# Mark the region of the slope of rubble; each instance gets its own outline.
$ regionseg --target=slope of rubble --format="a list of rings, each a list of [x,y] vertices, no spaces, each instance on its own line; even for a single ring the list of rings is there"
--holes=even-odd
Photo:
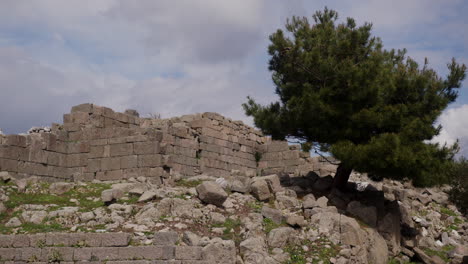
[[[0,234],[0,263],[191,263],[410,263],[462,263],[464,256],[468,255],[468,222],[449,201],[444,188],[417,189],[408,184],[391,181],[373,182],[364,175],[352,174],[349,192],[344,193],[331,189],[332,175],[322,177],[312,172],[305,176],[275,175],[251,177],[245,184],[205,175],[175,180],[164,185],[155,185],[143,176],[120,181],[64,182],[47,183],[33,177],[17,180],[5,172],[0,172]],[[242,172],[232,170],[232,177]]]

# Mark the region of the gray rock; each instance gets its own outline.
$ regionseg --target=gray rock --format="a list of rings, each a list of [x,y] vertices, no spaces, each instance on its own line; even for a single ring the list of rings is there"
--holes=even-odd
[[[1,171],[0,174],[0,180],[4,182],[5,183],[6,183],[10,182],[13,178],[9,172],[5,171]]]
[[[251,237],[245,240],[240,243],[240,253],[245,256],[251,253],[255,253],[264,252],[264,251],[266,247],[265,241],[262,237],[256,236],[258,237]]]
[[[123,197],[124,193],[122,190],[123,189],[108,189],[101,192],[101,198],[104,203],[110,203],[122,197]]]
[[[204,182],[196,187],[199,199],[206,203],[211,204],[213,204],[217,206],[222,206],[222,205],[226,199],[227,199],[228,195],[219,185],[214,182]]]
[[[262,215],[266,218],[272,219],[274,223],[281,224],[284,220],[284,218],[281,211],[276,209],[271,208],[267,206],[263,206],[261,212]]]
[[[80,220],[83,222],[87,222],[94,219],[95,217],[94,213],[92,212],[85,212],[80,215]]]
[[[41,224],[48,214],[46,211],[24,211],[21,216],[24,221],[30,223],[37,224]]]
[[[288,217],[287,215],[286,222],[287,224],[294,227],[297,226],[301,227],[305,226],[306,223],[304,219],[304,216],[294,215],[289,215]]]
[[[131,189],[128,193],[131,195],[141,196],[145,191],[145,189],[143,188],[138,187],[136,188]]]
[[[377,218],[377,209],[373,206],[366,206],[357,201],[353,201],[348,204],[346,211],[352,215],[358,217],[364,222],[369,225],[369,226],[374,227],[376,226]]]
[[[211,221],[214,224],[222,224],[226,221],[226,217],[219,213],[215,212],[212,212],[210,213]]]
[[[265,201],[269,199],[271,195],[270,190],[268,186],[268,183],[264,180],[256,180],[251,186],[251,191],[252,195],[260,201]]]
[[[315,207],[316,201],[316,200],[313,194],[307,194],[303,199],[303,208],[305,209],[309,209]]]
[[[57,183],[52,183],[49,188],[49,191],[53,194],[61,195],[71,190],[74,186],[74,184],[73,183],[59,182],[55,182]]]
[[[152,200],[156,197],[156,193],[151,191],[145,191],[140,197],[138,200],[138,202],[146,202]]]
[[[200,241],[200,237],[194,233],[193,233],[189,231],[185,231],[183,235],[182,241],[189,246],[198,246]]]
[[[14,217],[10,219],[5,225],[7,227],[16,227],[21,226],[22,223],[21,222],[17,217]]]
[[[245,184],[238,180],[234,180],[231,184],[231,191],[235,192],[244,193],[248,193],[250,191],[250,187],[249,185],[245,183]]]
[[[297,199],[297,198],[281,194],[279,196],[277,192],[276,200],[280,205],[282,209],[287,208],[294,208],[299,206],[299,202]]]
[[[155,231],[153,241],[154,239],[154,245],[168,245],[172,246],[175,245],[178,239],[178,233],[174,231],[169,231],[167,232],[156,232]]]
[[[327,198],[324,196],[320,197],[320,198],[316,200],[315,206],[318,207],[322,208],[326,208],[328,203],[328,198]]]
[[[262,180],[266,181],[271,192],[271,193],[275,193],[279,192],[283,190],[283,187],[281,186],[279,176],[275,174],[274,174],[272,175],[271,175],[259,177],[254,178],[254,182],[257,181]]]
[[[273,248],[281,248],[285,246],[289,240],[290,236],[294,234],[294,229],[290,227],[282,227],[271,230],[267,237],[268,245]]]

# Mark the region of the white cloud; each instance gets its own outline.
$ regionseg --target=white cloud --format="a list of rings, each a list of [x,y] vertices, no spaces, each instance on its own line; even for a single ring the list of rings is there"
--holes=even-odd
[[[446,144],[451,144],[455,143],[458,138],[461,149],[459,154],[468,158],[468,104],[465,104],[459,107],[446,110],[439,118],[438,122],[443,126],[441,133],[433,139],[434,142],[438,142],[441,144],[448,143]]]

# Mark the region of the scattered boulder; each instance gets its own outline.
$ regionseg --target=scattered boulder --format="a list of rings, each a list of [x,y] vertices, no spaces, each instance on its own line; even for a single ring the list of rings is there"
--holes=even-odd
[[[252,195],[260,201],[265,201],[269,199],[271,195],[270,190],[268,186],[268,183],[264,180],[255,180],[251,186],[251,189]]]
[[[17,227],[22,225],[22,224],[19,218],[18,217],[14,217],[10,219],[5,225],[7,227]]]
[[[373,206],[368,206],[364,205],[357,201],[353,201],[348,204],[346,211],[352,215],[355,216],[359,218],[365,223],[372,227],[376,227],[377,217],[377,209]]]
[[[294,227],[301,227],[305,226],[306,222],[305,221],[304,216],[296,215],[290,215],[286,217],[286,223],[291,226]]]
[[[290,238],[294,233],[294,229],[290,227],[281,227],[271,230],[270,232],[267,239],[268,241],[268,245],[273,248],[283,248],[287,243],[290,239]]]
[[[256,181],[265,181],[268,185],[269,189],[271,193],[276,193],[282,191],[283,189],[280,182],[279,176],[275,174],[271,175],[253,178],[255,184]]]
[[[281,224],[284,220],[284,218],[281,211],[267,206],[263,206],[261,212],[261,213],[265,218],[269,218],[270,219],[277,224]]]
[[[138,202],[146,202],[152,200],[156,197],[156,193],[152,191],[146,191],[139,197]]]
[[[4,182],[5,183],[6,183],[10,182],[13,178],[9,172],[5,171],[1,171],[0,174],[0,180]]]
[[[74,186],[74,184],[73,183],[61,182],[55,182],[57,183],[52,183],[49,188],[49,191],[53,194],[61,195],[71,190]]]
[[[47,216],[49,214],[45,211],[24,211],[21,215],[22,219],[26,222],[29,223],[37,224],[41,224]]]
[[[211,182],[207,181],[197,186],[196,189],[200,200],[206,203],[215,205],[221,207],[225,200],[227,199],[228,195],[222,188],[222,187],[214,182]]]
[[[109,204],[124,196],[124,192],[120,189],[108,189],[101,192],[101,199],[104,203]]]

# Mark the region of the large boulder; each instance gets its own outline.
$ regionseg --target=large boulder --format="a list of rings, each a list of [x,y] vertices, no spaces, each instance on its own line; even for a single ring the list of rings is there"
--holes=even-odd
[[[268,186],[268,183],[264,180],[256,180],[251,186],[251,191],[252,195],[260,201],[264,201],[268,200],[271,196],[270,190]]]
[[[290,239],[290,238],[294,233],[294,229],[290,227],[282,227],[271,230],[267,237],[269,247],[274,248],[282,248],[287,244]]]
[[[272,208],[267,206],[263,206],[261,212],[261,213],[265,218],[269,218],[270,219],[277,224],[280,224],[285,220],[283,216],[281,211],[277,209]]]
[[[279,192],[283,190],[283,187],[281,186],[279,176],[275,174],[271,175],[253,178],[254,182],[259,181],[264,181],[268,184],[269,190],[270,188],[271,193],[275,193]]]
[[[359,218],[365,223],[372,227],[376,227],[377,217],[377,209],[373,206],[367,206],[357,201],[353,201],[348,204],[346,211],[352,215],[357,217]]]
[[[225,200],[227,199],[228,195],[222,188],[222,187],[214,182],[211,182],[207,181],[197,186],[196,188],[198,195],[199,199],[206,203],[215,205],[221,207]]]

